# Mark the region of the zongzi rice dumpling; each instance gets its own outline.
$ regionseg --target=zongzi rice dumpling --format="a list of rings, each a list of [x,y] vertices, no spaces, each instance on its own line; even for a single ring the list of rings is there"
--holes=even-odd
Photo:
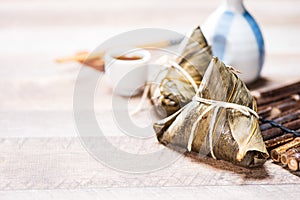
[[[158,84],[154,84],[150,85],[150,94],[151,100],[154,106],[156,111],[160,116],[164,117],[168,116],[172,114],[178,110],[183,106],[190,102],[194,95],[195,95],[196,91],[192,84],[182,72],[177,69],[173,67],[168,68],[167,75],[161,79]],[[209,63],[212,58],[212,53],[211,48],[208,44],[201,31],[200,27],[197,27],[183,42],[182,55],[178,56],[177,62],[182,68],[193,80],[197,88],[199,87],[205,71]]]
[[[181,76],[180,81],[171,79],[175,76],[169,76],[168,81],[172,83],[170,88],[167,83],[163,91],[167,91],[168,96],[176,96],[175,101],[185,103],[180,107],[172,108],[167,117],[155,123],[154,127],[158,140],[165,145],[169,144],[185,148],[189,151],[197,152],[201,155],[209,155],[216,159],[226,160],[238,165],[249,167],[259,166],[263,164],[268,156],[259,128],[256,103],[245,85],[238,77],[232,68],[228,67],[217,58],[213,58],[207,53],[205,58],[200,56],[202,61],[198,60],[198,52],[204,47],[194,48],[196,52],[187,54],[191,56],[186,60],[193,60],[187,67],[184,62],[172,63],[176,67],[174,71],[178,68],[176,78]],[[168,110],[168,104],[161,104],[161,106]],[[191,73],[192,69],[196,69],[197,73]],[[184,69],[189,73],[180,73]],[[198,86],[196,91],[192,85]],[[188,95],[185,94],[188,87]],[[196,56],[194,60],[193,56]]]

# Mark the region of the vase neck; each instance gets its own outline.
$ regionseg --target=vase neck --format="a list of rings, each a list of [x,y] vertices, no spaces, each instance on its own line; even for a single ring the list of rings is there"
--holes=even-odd
[[[245,6],[244,8],[243,0],[223,0],[223,2],[221,6],[226,10],[228,11],[242,13],[245,11]]]

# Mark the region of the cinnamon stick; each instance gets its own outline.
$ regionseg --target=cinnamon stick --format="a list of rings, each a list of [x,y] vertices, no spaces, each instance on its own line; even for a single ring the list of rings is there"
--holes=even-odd
[[[279,114],[276,118],[270,118],[273,120],[280,117],[290,115],[294,113],[300,109],[296,107],[296,108],[291,109]]]
[[[265,118],[269,117],[272,109],[272,107],[270,106],[266,107],[265,109],[258,111],[258,115],[261,117]]]
[[[272,97],[282,94],[284,94],[292,92],[296,93],[298,93],[293,91],[298,91],[300,88],[300,81],[287,85],[278,87],[271,90],[261,92],[257,92],[255,95],[256,98],[259,99],[268,97]]]
[[[269,149],[277,146],[281,144],[284,144],[288,142],[293,140],[294,139],[294,135],[292,134],[284,134],[284,135],[277,137],[274,138],[269,140],[265,141],[266,148]]]
[[[289,110],[289,109],[297,107],[298,109],[300,106],[300,101],[294,101],[290,102],[287,102],[279,105],[274,108],[279,108],[277,109],[281,110],[281,112]]]
[[[265,110],[260,110],[258,113],[258,115],[265,118],[268,117],[273,118],[277,117],[282,113],[291,109],[300,108],[300,101],[292,101],[290,102],[284,102],[273,107],[269,106],[264,109]]]
[[[271,102],[268,104],[261,106],[258,107],[258,110],[259,112],[266,109],[270,107],[275,107],[282,104],[286,103],[295,102],[299,101],[299,99],[295,98],[293,94],[292,96],[288,96],[290,97],[277,101],[273,102]],[[300,96],[297,94],[299,97],[300,99]]]
[[[271,157],[274,162],[280,162],[281,160],[281,155],[284,153],[288,150],[295,147],[299,147],[300,145],[300,137],[298,137],[296,138],[290,142],[276,148],[271,151]]]
[[[293,113],[292,114],[288,113],[287,114],[276,119],[273,121],[279,124],[287,123],[288,122],[298,119],[300,119],[300,109],[297,110]],[[270,123],[266,123],[261,125],[260,126],[261,131],[264,131],[273,127]]]
[[[295,153],[295,155],[294,153],[292,157],[291,155],[288,159],[288,166],[290,170],[295,171],[299,170],[300,154],[300,153]]]
[[[262,132],[262,136],[264,140],[268,140],[272,138],[277,137],[283,134],[284,132],[279,128],[271,128],[269,129],[268,129]],[[286,123],[285,123],[282,125],[289,129],[296,130],[294,129],[299,129],[300,127],[300,119],[299,119]]]
[[[300,92],[300,88],[296,89],[298,90],[287,92],[289,93],[280,94],[276,96],[269,97],[260,99],[257,100],[257,104],[259,105],[263,105],[267,104],[271,102],[277,101],[283,99],[288,96],[291,96],[292,95]]]
[[[296,147],[298,148],[294,148],[290,149],[286,152],[281,155],[281,162],[284,168],[285,167],[288,165],[288,158],[292,156],[294,155],[292,154],[299,153],[300,151],[300,147]]]

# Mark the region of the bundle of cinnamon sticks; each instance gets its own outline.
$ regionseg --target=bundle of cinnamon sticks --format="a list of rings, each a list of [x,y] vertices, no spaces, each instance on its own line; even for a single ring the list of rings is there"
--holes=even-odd
[[[263,92],[255,93],[254,95],[257,101],[258,107],[258,115],[262,118],[260,126],[263,138],[273,161],[277,163],[281,163],[283,167],[288,167],[291,171],[296,171],[300,170],[299,161],[300,163],[300,92],[300,81],[295,83]]]

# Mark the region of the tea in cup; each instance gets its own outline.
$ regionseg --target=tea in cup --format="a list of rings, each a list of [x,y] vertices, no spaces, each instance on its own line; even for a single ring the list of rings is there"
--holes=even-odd
[[[107,52],[105,56],[105,73],[107,77],[110,84],[118,95],[125,96],[130,96],[137,95],[141,90],[141,89],[145,84],[147,80],[147,65],[151,58],[150,52],[144,49],[139,48],[123,49],[115,49]]]

